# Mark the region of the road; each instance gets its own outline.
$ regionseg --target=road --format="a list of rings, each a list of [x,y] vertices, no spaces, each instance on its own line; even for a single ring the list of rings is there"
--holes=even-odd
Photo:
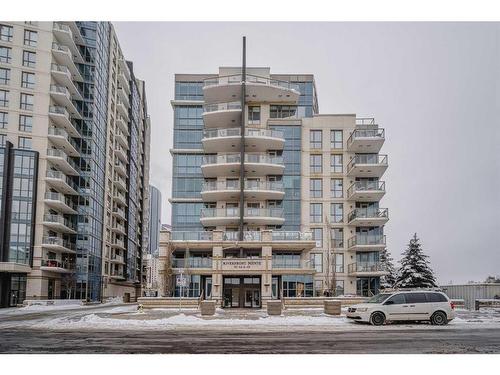
[[[294,354],[372,353],[500,353],[500,328],[448,329],[426,329],[374,331],[338,332],[238,332],[207,330],[202,332],[177,330],[173,331],[91,331],[57,331],[29,329],[1,329],[0,353],[151,353],[260,354]]]

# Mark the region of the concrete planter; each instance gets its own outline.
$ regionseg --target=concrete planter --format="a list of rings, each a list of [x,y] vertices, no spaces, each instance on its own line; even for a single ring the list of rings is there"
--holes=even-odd
[[[331,300],[325,300],[324,303],[324,312],[325,314],[334,315],[340,315],[341,313],[341,301]]]
[[[270,301],[267,301],[267,311],[268,315],[281,315],[282,311],[282,301],[280,300],[274,300]]]
[[[215,314],[216,306],[216,301],[208,300],[203,300],[205,301],[201,301],[200,306],[201,315],[204,316],[212,316]]]

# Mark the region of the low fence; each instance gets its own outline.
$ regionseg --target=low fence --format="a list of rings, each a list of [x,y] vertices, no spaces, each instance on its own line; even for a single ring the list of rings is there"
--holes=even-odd
[[[41,300],[43,299],[37,300],[31,300],[27,299],[23,301],[23,306],[32,306],[36,305],[41,306],[61,306],[72,305],[79,306],[83,305],[84,301],[85,300],[73,299],[53,299]]]
[[[481,306],[483,308],[500,308],[500,299],[479,299],[475,300],[475,310],[480,310]]]
[[[157,308],[198,308],[199,304],[199,298],[187,298],[165,297],[139,297],[136,301],[146,309]]]
[[[305,298],[297,297],[298,298],[287,297],[283,298],[284,304],[284,308],[287,309],[298,308],[296,309],[309,308],[324,308],[324,301],[340,301],[342,306],[347,306],[364,302],[368,299],[364,297],[354,296],[340,296],[338,297],[309,297]]]

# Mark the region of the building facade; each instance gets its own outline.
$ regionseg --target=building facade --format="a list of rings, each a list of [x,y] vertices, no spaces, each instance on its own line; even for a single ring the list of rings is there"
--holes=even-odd
[[[153,255],[158,256],[159,243],[159,239],[161,227],[161,209],[162,199],[160,190],[150,184],[149,189],[149,203],[149,242],[148,253]]]
[[[378,253],[385,245],[383,227],[388,218],[387,209],[379,208],[379,202],[385,192],[385,183],[379,180],[387,167],[387,157],[378,154],[384,140],[384,132],[373,119],[357,119],[355,115],[319,115],[313,75],[300,74],[272,75],[269,68],[249,68],[220,67],[217,74],[175,75],[174,127],[172,213],[172,229],[169,251],[169,270],[161,273],[171,274],[172,295],[215,299],[224,307],[260,307],[271,299],[348,294],[371,295],[378,292],[379,278],[385,273],[378,260]]]
[[[0,22],[0,145],[5,161],[8,154],[23,155],[8,177],[13,184],[13,193],[24,196],[24,202],[17,202],[15,196],[8,197],[4,208],[14,214],[3,218],[2,233],[10,232],[10,239],[4,238],[0,268],[2,284],[2,306],[16,305],[26,299],[47,299],[70,298],[96,300],[108,295],[114,296],[125,293],[122,287],[109,292],[109,279],[140,287],[140,264],[143,242],[142,235],[148,222],[143,220],[141,195],[147,195],[149,154],[149,123],[144,92],[144,83],[134,77],[131,63],[125,61],[112,26],[109,22]],[[125,265],[114,260],[119,256],[123,257]],[[17,177],[21,178],[21,188],[16,181]]]

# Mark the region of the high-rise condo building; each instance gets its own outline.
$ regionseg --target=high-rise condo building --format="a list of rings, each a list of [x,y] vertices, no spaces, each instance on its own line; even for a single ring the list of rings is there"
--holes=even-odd
[[[388,219],[388,210],[378,205],[385,192],[385,183],[380,179],[387,167],[387,156],[378,154],[384,142],[384,132],[373,119],[358,119],[355,114],[335,115],[319,115],[314,76],[309,74],[271,74],[270,68],[246,67],[245,61],[241,67],[221,67],[216,74],[179,74],[175,75],[174,125],[172,213],[171,270],[173,295],[215,299],[224,307],[260,307],[270,299],[348,294],[371,295],[378,292],[380,276],[385,273],[379,262],[379,251],[385,247],[384,225]]]
[[[161,227],[161,199],[162,199],[160,190],[150,184],[149,189],[149,242],[148,253],[153,255],[158,256],[159,243],[159,239]]]
[[[144,245],[149,207],[146,207],[149,181],[149,138],[150,124],[147,112],[144,82],[135,77],[132,63],[125,60],[112,25],[108,22],[0,22],[0,167],[1,185],[0,298],[1,306],[13,306],[25,300],[71,298],[96,301],[104,297],[124,296],[134,298],[140,290],[141,255]]]

